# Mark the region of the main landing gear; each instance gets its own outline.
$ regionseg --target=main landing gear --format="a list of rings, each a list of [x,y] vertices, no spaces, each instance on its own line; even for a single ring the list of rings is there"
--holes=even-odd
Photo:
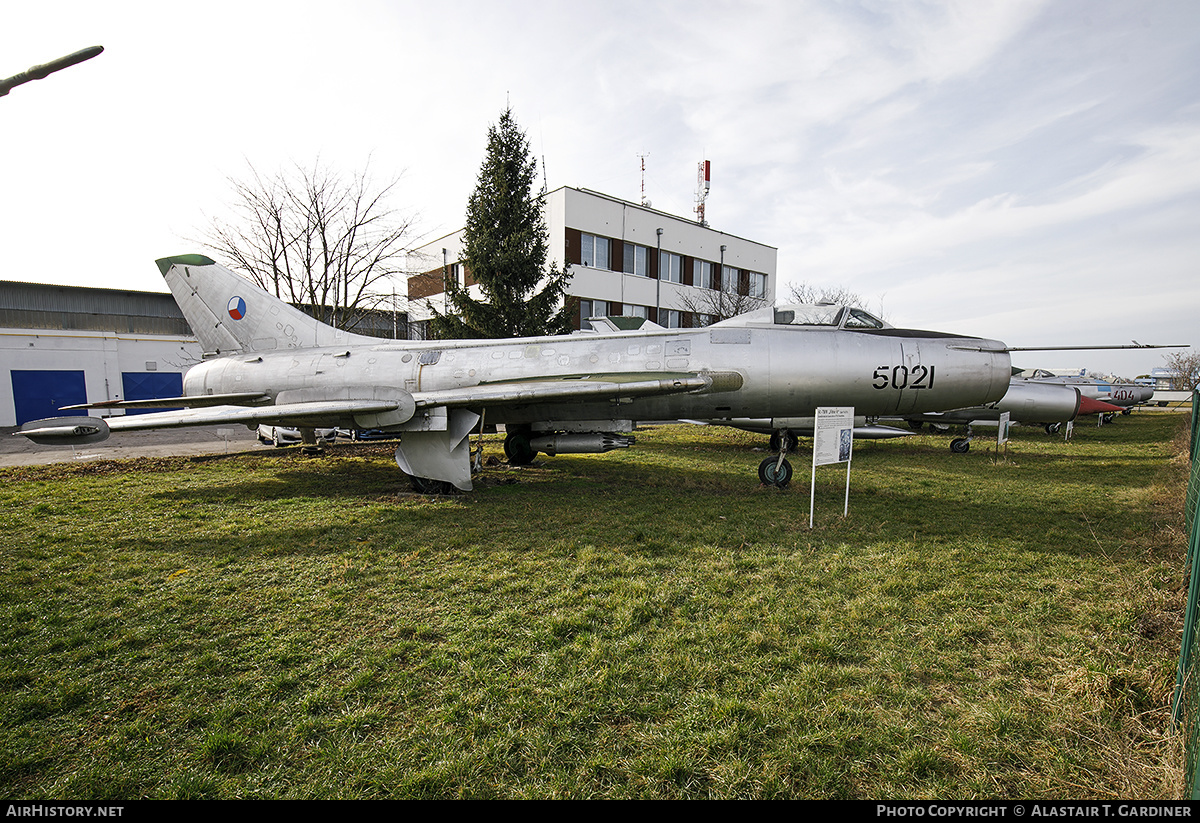
[[[763,460],[759,467],[759,477],[762,484],[779,488],[784,488],[789,484],[793,473],[792,467],[786,458],[787,452],[796,447],[798,440],[789,430],[783,429],[771,435],[770,446],[776,454]]]
[[[528,426],[508,426],[504,444],[504,451],[510,465],[517,466],[523,466],[530,465],[539,453],[532,445],[532,428]]]
[[[411,481],[414,490],[421,494],[440,495],[449,495],[458,492],[453,484],[447,481],[412,476]]]

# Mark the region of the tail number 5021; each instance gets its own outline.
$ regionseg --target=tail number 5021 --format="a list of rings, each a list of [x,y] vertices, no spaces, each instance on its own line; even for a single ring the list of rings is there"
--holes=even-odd
[[[872,385],[874,389],[880,390],[892,388],[897,390],[910,389],[932,389],[934,385],[935,373],[935,366],[916,365],[912,366],[897,365],[895,366],[879,366],[874,371]]]

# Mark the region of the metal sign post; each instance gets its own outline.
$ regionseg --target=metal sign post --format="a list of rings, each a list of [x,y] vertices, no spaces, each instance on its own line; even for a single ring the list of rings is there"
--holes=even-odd
[[[813,527],[815,504],[815,474],[817,466],[846,462],[845,492],[843,518],[848,515],[848,500],[850,469],[853,445],[854,413],[853,407],[818,407],[816,411],[814,433],[813,457],[810,487],[810,509],[809,528]]]

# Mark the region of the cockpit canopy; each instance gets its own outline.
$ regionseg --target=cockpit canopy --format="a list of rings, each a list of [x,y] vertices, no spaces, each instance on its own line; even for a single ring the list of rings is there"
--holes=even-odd
[[[719,325],[760,325],[765,324],[791,326],[816,327],[835,329],[885,329],[891,326],[863,309],[838,304],[794,304],[766,308],[751,312],[724,321]]]

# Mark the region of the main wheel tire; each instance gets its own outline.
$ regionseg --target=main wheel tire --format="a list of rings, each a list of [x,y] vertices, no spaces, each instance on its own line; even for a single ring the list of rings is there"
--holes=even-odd
[[[950,442],[950,448],[953,453],[963,454],[968,452],[970,447],[970,441],[964,438],[956,438]]]
[[[426,478],[414,477],[411,477],[413,488],[421,494],[435,494],[439,495],[450,494],[454,486],[450,482]]]
[[[504,451],[510,465],[528,465],[533,462],[538,453],[531,445],[530,433],[525,431],[511,431],[507,435],[504,442]]]
[[[771,485],[780,488],[786,487],[792,478],[793,470],[789,462],[785,459],[781,462],[775,457],[765,458],[760,464],[759,469],[760,481],[765,485]]]

